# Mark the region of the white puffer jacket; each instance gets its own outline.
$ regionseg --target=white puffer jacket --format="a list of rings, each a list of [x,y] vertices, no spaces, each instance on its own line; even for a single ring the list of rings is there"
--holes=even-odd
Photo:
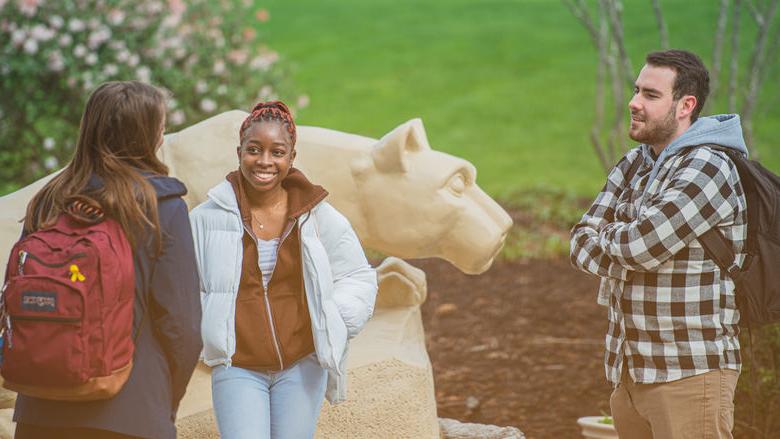
[[[346,377],[345,362],[349,339],[355,336],[372,315],[377,291],[376,273],[367,261],[359,241],[347,219],[328,203],[323,201],[298,218],[305,290],[311,321],[315,350],[320,363],[328,372],[327,399],[334,404],[344,401],[346,396]],[[240,282],[243,252],[242,239],[244,230],[235,193],[229,181],[224,181],[209,191],[207,201],[198,206],[190,213],[201,286],[201,296],[203,315],[201,328],[204,347],[202,358],[208,366],[223,364],[229,367],[236,348],[235,323],[235,306]]]

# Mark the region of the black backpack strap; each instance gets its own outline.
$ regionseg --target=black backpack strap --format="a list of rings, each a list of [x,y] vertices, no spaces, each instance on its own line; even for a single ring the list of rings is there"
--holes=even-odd
[[[723,272],[727,273],[735,282],[740,274],[740,268],[735,262],[735,254],[730,242],[715,228],[712,228],[698,238],[707,255],[714,261]]]
[[[723,236],[716,228],[712,228],[698,238],[707,255],[715,262],[722,271],[727,273],[735,282],[740,274],[741,270],[739,266],[735,264],[735,255],[730,241]],[[736,160],[732,156],[733,150],[714,144],[707,144],[699,146],[707,146],[714,150],[722,152],[731,160]]]

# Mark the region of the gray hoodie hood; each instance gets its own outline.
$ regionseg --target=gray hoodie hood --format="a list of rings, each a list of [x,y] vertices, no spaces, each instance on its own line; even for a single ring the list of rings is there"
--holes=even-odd
[[[748,152],[743,136],[739,114],[724,114],[699,118],[681,135],[664,148],[659,156],[655,161],[654,166],[647,182],[653,181],[664,161],[681,150],[691,146],[713,144],[739,151],[747,158]],[[653,158],[652,149],[649,145],[643,144],[640,147],[645,158]]]

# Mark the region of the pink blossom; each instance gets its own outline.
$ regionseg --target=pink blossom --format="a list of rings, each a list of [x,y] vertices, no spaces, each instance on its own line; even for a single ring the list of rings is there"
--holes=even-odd
[[[303,95],[299,96],[296,103],[298,108],[307,108],[310,103],[310,99],[308,95]]]
[[[50,137],[46,137],[48,138],[45,138],[43,143],[43,147],[46,151],[50,151],[53,150],[56,145],[56,141],[52,138]]]
[[[109,76],[109,77],[114,76],[118,73],[119,69],[118,68],[115,64],[106,64],[103,70],[104,75]]]
[[[195,87],[196,92],[200,94],[203,94],[208,91],[208,85],[205,81],[201,79],[196,82]]]
[[[89,34],[88,40],[88,46],[92,49],[96,49],[102,44],[110,39],[112,34],[109,28],[106,27],[102,27]]]
[[[216,102],[208,98],[204,98],[200,103],[200,108],[205,112],[209,113],[213,111],[217,108],[217,106]]]
[[[80,32],[87,28],[86,27],[85,23],[83,21],[76,18],[74,18],[69,21],[68,25],[68,29],[72,32]]]
[[[30,32],[30,37],[38,41],[44,42],[49,40],[53,38],[55,34],[55,31],[43,25],[39,24],[33,27]]]
[[[72,38],[70,34],[62,34],[58,40],[59,45],[64,48],[72,43]]]
[[[85,61],[87,65],[94,65],[97,63],[98,59],[97,55],[94,53],[90,53],[85,57]]]
[[[256,36],[256,32],[254,29],[250,28],[245,28],[242,33],[242,36],[245,42],[253,41]]]
[[[40,2],[40,0],[18,0],[18,7],[21,13],[26,16],[30,17],[34,16],[36,12]]]
[[[65,67],[64,63],[64,59],[62,55],[59,51],[53,51],[48,55],[47,62],[48,67],[51,71],[56,72],[62,71]]]
[[[272,87],[268,85],[265,85],[260,89],[257,97],[260,99],[267,99],[271,97],[273,93],[273,91]]]
[[[238,49],[230,51],[227,55],[227,58],[235,64],[243,64],[247,61],[248,55],[247,51],[242,49]]]
[[[160,2],[157,1],[153,2],[149,2],[146,7],[146,11],[151,14],[156,14],[162,12],[164,8],[163,4]]]
[[[260,9],[256,12],[255,16],[258,21],[262,22],[266,22],[270,19],[270,15],[267,9]]]
[[[217,60],[214,64],[213,69],[213,73],[219,75],[225,72],[225,65],[224,61],[220,60]]]
[[[58,15],[54,15],[49,18],[49,22],[52,27],[56,29],[61,29],[64,24],[64,19]]]
[[[130,57],[130,53],[126,50],[123,49],[118,51],[117,52],[115,56],[117,62],[124,63],[128,61]]]
[[[180,15],[172,14],[173,15],[168,15],[163,19],[162,23],[162,27],[171,29],[176,27],[181,21],[181,17]]]
[[[174,15],[178,15],[181,16],[186,10],[186,4],[181,0],[168,0],[168,4],[170,12]]]
[[[151,76],[151,71],[148,67],[144,66],[140,66],[136,71],[136,75],[137,79],[143,82],[150,82]]]
[[[81,58],[83,57],[87,54],[87,50],[85,46],[78,44],[78,45],[74,47],[73,53],[77,58]]]
[[[108,43],[109,47],[115,51],[126,50],[126,46],[124,42],[120,40],[113,40]]]
[[[24,51],[28,54],[35,54],[38,50],[38,42],[33,39],[29,39],[24,42],[23,47]]]
[[[176,110],[170,114],[169,120],[172,125],[180,125],[184,123],[186,118],[184,112],[180,110]]]
[[[48,156],[44,161],[44,167],[48,170],[52,170],[57,168],[59,164],[58,160],[57,158],[53,156]]]
[[[16,29],[11,32],[11,41],[13,45],[17,47],[21,45],[27,38],[27,34],[25,30],[23,29]]]
[[[271,51],[269,51],[258,56],[253,59],[250,64],[250,67],[255,70],[260,70],[267,71],[274,63],[278,61],[279,57],[278,53]]]
[[[125,19],[125,14],[122,10],[118,9],[113,9],[108,12],[107,17],[109,23],[114,26],[120,25]]]

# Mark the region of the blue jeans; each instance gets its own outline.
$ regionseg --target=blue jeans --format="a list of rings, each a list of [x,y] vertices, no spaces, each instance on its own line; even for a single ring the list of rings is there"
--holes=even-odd
[[[212,371],[212,393],[214,409],[220,434],[223,439],[304,439],[313,437],[317,421],[326,390],[327,372],[319,364],[315,354],[311,354],[282,372],[263,373],[236,367],[215,366]]]

